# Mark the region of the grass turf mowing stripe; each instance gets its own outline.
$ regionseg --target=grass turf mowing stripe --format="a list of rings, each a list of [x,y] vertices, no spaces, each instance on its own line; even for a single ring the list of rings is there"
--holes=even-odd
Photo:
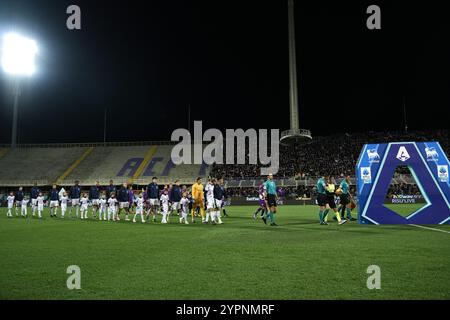
[[[60,184],[77,166],[93,151],[94,147],[90,147],[68,168],[55,182],[56,184]]]
[[[150,147],[150,148],[147,152],[142,162],[137,169],[133,175],[128,181],[128,184],[132,184],[142,173],[143,171],[146,167],[157,150],[158,145],[154,145]]]
[[[279,227],[266,226],[261,220],[254,221],[251,217],[255,206],[230,206],[223,225],[204,225],[200,223],[180,225],[174,216],[169,224],[155,223],[110,222],[93,220],[50,218],[46,207],[43,219],[6,218],[6,208],[0,207],[0,299],[256,299],[450,299],[450,272],[448,265],[450,254],[450,239],[442,233],[423,230],[406,225],[362,225],[352,221],[339,227],[334,220],[327,226],[319,226],[316,206],[278,206],[277,221]],[[66,268],[71,265],[78,265],[81,269],[81,290],[68,290]],[[368,276],[367,269],[369,265],[378,265],[381,270],[381,290],[369,290],[366,285]]]

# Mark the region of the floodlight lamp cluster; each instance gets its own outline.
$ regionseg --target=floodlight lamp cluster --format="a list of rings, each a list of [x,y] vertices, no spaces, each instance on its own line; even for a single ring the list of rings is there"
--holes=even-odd
[[[34,61],[38,50],[36,42],[34,40],[27,38],[15,33],[8,33],[3,36],[1,50],[1,64],[4,71],[5,72],[12,75],[19,75],[30,76],[34,74],[36,70],[36,67]]]

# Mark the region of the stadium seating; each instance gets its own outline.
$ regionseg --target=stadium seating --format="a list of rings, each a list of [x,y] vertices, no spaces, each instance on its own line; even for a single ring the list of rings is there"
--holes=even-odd
[[[205,177],[209,175],[209,166],[196,164],[176,166],[171,161],[172,145],[156,145],[158,144],[107,146],[90,144],[83,146],[54,145],[19,148],[7,151],[0,159],[0,186],[31,186],[35,180],[41,185],[48,185],[55,183],[68,186],[73,185],[75,180],[79,180],[81,185],[92,185],[98,180],[102,186],[108,184],[111,178],[117,184],[125,182],[143,185],[148,184],[153,176],[158,176],[161,184],[171,184],[175,179],[179,179],[181,184],[192,184],[196,176]]]
[[[116,185],[125,182],[141,185],[148,184],[153,176],[158,176],[160,184],[168,184],[179,178],[181,184],[192,184],[197,176],[206,177],[210,175],[216,177],[225,177],[227,188],[257,188],[261,180],[259,165],[213,165],[211,168],[203,164],[174,166],[171,159],[172,142],[147,142],[145,143],[123,143],[93,144],[21,146],[14,150],[0,147],[0,186],[10,187],[19,185],[28,186],[37,180],[40,185],[49,185],[56,182],[60,185],[71,185],[78,179],[81,185],[92,185],[98,180],[101,185],[107,185],[112,178]],[[439,141],[445,151],[449,154],[449,130],[434,131],[405,133],[401,132],[393,132],[349,134],[338,134],[322,137],[314,137],[312,141],[306,145],[289,147],[280,147],[280,168],[275,178],[280,187],[297,189],[303,192],[316,183],[318,174],[332,174],[338,183],[346,174],[355,175],[355,164],[364,143],[372,143],[394,141]],[[392,183],[411,185],[414,181],[411,176],[399,170]]]
[[[35,181],[41,184],[50,184],[56,181],[59,176],[86,151],[87,147],[61,148],[51,148],[38,147],[34,148],[20,148],[8,150],[0,159],[0,185],[7,186],[30,185]]]
[[[107,185],[112,178],[117,183],[127,182],[131,178],[132,174],[133,164],[139,164],[139,161],[129,163],[129,159],[143,159],[150,146],[134,146],[124,147],[120,146],[116,147],[112,146],[108,147],[99,146],[94,148],[90,155],[75,168],[64,180],[62,184],[67,185],[71,185],[75,180],[79,180],[81,185],[92,185],[98,180],[102,184]],[[129,169],[122,170],[128,163],[129,164]]]

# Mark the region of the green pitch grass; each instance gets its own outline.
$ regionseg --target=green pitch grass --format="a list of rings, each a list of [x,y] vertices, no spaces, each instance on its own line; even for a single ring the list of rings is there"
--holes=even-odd
[[[251,219],[252,207],[228,207],[230,218],[224,218],[225,224],[218,226],[196,224],[179,225],[174,217],[169,225],[122,222],[109,222],[51,219],[47,210],[44,219],[6,218],[6,208],[0,208],[0,299],[450,299],[450,234],[406,225],[379,226],[359,225],[353,221],[339,227],[330,217],[328,226],[319,226],[317,219],[317,208],[313,206],[281,206],[277,215],[278,227],[270,227]],[[367,290],[367,267],[376,264],[381,268],[381,290]],[[67,267],[71,265],[78,265],[81,269],[81,290],[67,290]],[[448,226],[433,226],[433,228],[450,231]]]
[[[426,205],[426,203],[419,203],[417,204],[385,204],[384,206],[400,215],[404,217],[407,217],[418,210]]]

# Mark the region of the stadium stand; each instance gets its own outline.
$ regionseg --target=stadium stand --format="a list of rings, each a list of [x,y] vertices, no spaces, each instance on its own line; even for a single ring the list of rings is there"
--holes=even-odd
[[[126,182],[141,185],[147,185],[153,176],[158,176],[161,184],[171,183],[178,178],[182,184],[192,184],[195,177],[201,176],[205,177],[209,175],[209,168],[206,164],[201,165],[197,164],[176,166],[171,162],[171,152],[172,146],[168,144],[164,145],[149,142],[143,145],[113,145],[105,146],[101,144],[32,146],[20,147],[10,151],[0,158],[0,186],[31,186],[36,180],[41,185],[49,185],[53,183],[64,186],[73,185],[75,180],[79,180],[81,185],[93,185],[97,180],[102,185],[107,185],[112,178],[117,185]]]
[[[35,181],[41,184],[50,184],[56,181],[58,177],[62,174],[88,149],[84,147],[64,148],[26,148],[18,148],[13,150],[9,150],[4,156],[0,158],[0,184],[4,186],[9,186],[30,185]]]
[[[95,147],[91,154],[69,175],[60,183],[64,185],[71,185],[75,180],[79,180],[81,185],[92,185],[98,180],[101,185],[107,185],[112,178],[117,183],[127,182],[142,185],[148,184],[153,176],[158,176],[160,184],[165,184],[172,183],[175,179],[179,179],[181,183],[192,184],[194,178],[198,176],[207,176],[209,173],[207,166],[197,165],[189,165],[175,166],[171,161],[171,151],[172,147],[169,145],[148,145],[144,146]]]
[[[300,178],[315,177],[322,174],[328,174],[338,177],[342,177],[348,174],[354,177],[355,173],[355,165],[362,148],[365,143],[379,143],[397,141],[439,141],[448,156],[450,149],[448,130],[437,130],[435,131],[416,131],[407,133],[403,132],[375,132],[344,134],[337,134],[319,137],[314,137],[311,142],[304,145],[288,147],[280,146],[280,168],[276,176],[283,179],[295,177]],[[213,165],[211,174],[214,176],[222,176],[236,180],[247,179],[251,177],[257,178],[260,174],[260,166],[256,165]]]
[[[5,147],[0,147],[0,187],[29,186],[35,181],[40,185],[49,185],[55,182],[63,186],[70,186],[78,179],[82,186],[92,185],[98,180],[101,185],[107,185],[112,178],[116,185],[125,182],[141,185],[147,185],[153,176],[158,176],[160,184],[168,184],[179,178],[180,183],[190,185],[197,176],[206,177],[210,175],[216,177],[225,177],[225,186],[234,194],[254,194],[261,181],[259,165],[213,165],[212,168],[205,165],[185,165],[175,166],[171,160],[172,142],[133,142],[131,143],[40,145],[23,145],[13,151]],[[337,134],[315,138],[308,144],[288,148],[280,146],[280,168],[276,176],[277,185],[286,190],[286,194],[309,195],[314,192],[314,186],[320,174],[332,174],[338,184],[347,173],[351,175],[353,185],[355,165],[363,144],[396,141],[439,141],[447,155],[450,150],[448,129],[434,131],[396,132]],[[399,169],[393,179],[393,185],[414,185],[414,179],[406,172]],[[406,190],[405,187],[396,186],[391,190]]]
[[[144,159],[146,154],[153,146],[132,146],[106,147],[100,146],[94,148],[91,154],[74,169],[72,173],[67,176],[61,184],[70,185],[76,180],[79,180],[81,185],[85,185],[94,184],[97,179],[104,185],[108,184],[110,179],[114,179],[118,183],[126,182],[131,179]]]

